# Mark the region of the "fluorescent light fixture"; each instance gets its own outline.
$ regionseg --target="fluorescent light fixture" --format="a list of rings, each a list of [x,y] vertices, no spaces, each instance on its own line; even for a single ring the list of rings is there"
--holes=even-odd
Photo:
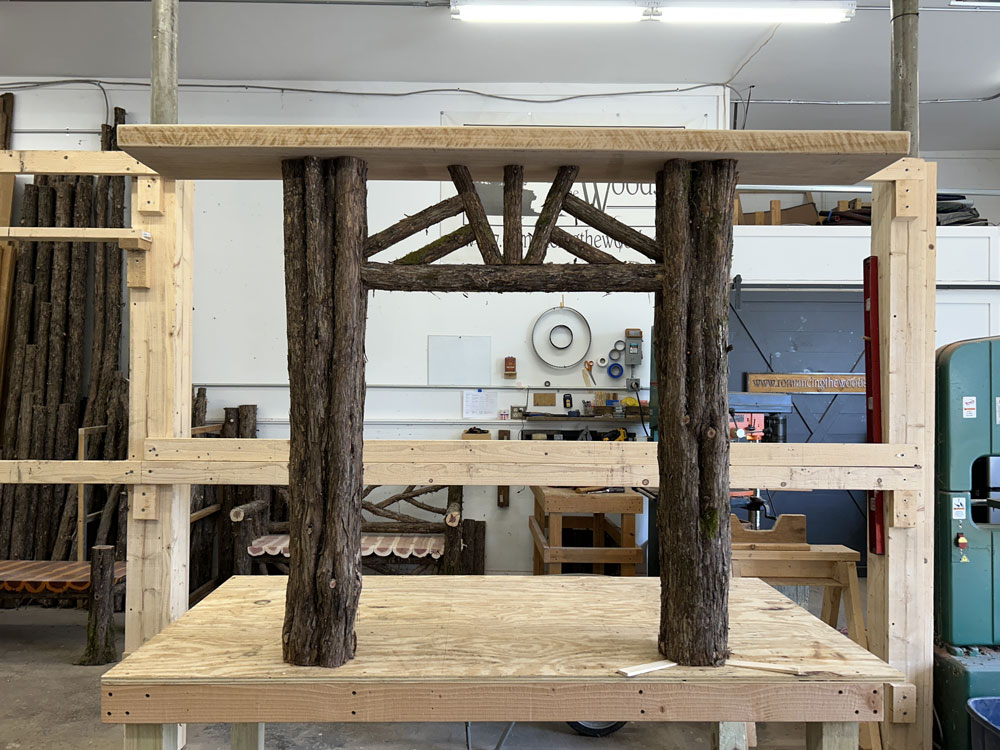
[[[855,15],[856,1],[849,0],[712,0],[673,2],[665,0],[658,7],[658,18],[664,22],[681,23],[748,24],[830,24],[848,21]]]
[[[555,0],[451,0],[452,17],[461,21],[512,23],[624,23],[641,21],[645,17],[650,17],[651,9],[649,5],[628,0],[621,2],[602,0],[577,0],[570,2]]]
[[[672,23],[758,24],[793,23],[836,23],[848,20],[855,15],[856,0],[451,0],[452,17],[462,21],[513,23],[621,23],[654,20]]]
[[[1000,8],[1000,0],[951,0],[950,5],[958,7],[970,8],[974,9],[978,7],[989,8]]]

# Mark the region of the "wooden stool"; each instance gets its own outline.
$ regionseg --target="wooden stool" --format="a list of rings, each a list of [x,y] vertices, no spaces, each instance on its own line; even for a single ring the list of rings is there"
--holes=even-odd
[[[759,578],[772,585],[818,586],[824,588],[824,595],[821,620],[836,629],[838,625],[841,601],[844,605],[848,635],[855,642],[867,650],[868,644],[856,566],[861,553],[842,545],[809,545],[806,541],[805,515],[780,515],[772,530],[756,531],[743,528],[736,516],[732,516],[732,576]],[[861,724],[861,747],[867,750],[879,750],[881,746],[878,724]]]
[[[636,545],[636,515],[643,511],[643,497],[635,492],[592,494],[578,493],[572,488],[560,488],[533,486],[535,515],[529,518],[529,527],[534,541],[533,570],[535,575],[562,573],[562,563],[593,563],[595,573],[604,573],[604,563],[620,563],[622,576],[634,576],[636,564],[642,562],[642,549]],[[593,531],[593,547],[563,547],[563,528],[576,529],[589,529]],[[605,514],[622,514],[620,527],[609,521]],[[603,547],[606,533],[619,546],[607,548]]]

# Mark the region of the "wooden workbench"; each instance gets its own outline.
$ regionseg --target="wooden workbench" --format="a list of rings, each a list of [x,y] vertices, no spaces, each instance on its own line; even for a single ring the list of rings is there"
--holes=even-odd
[[[625,720],[633,721],[786,722],[848,723],[883,720],[886,685],[905,680],[898,672],[757,579],[733,579],[730,604],[734,658],[798,667],[807,672],[800,676],[742,668],[673,668],[630,679],[615,675],[618,668],[655,661],[660,582],[654,578],[610,579],[595,577],[366,577],[357,625],[358,657],[338,669],[292,666],[282,661],[280,644],[286,577],[235,577],[102,677],[102,719],[129,726],[134,748],[153,748],[160,734],[159,723],[354,722]],[[829,742],[810,747],[842,749],[851,745]]]

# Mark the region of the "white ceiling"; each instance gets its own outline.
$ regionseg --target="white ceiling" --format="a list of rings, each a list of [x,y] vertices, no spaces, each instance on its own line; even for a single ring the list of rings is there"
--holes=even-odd
[[[189,79],[343,81],[537,82],[636,83],[725,82],[771,31],[757,27],[684,27],[650,23],[618,26],[505,26],[465,24],[450,20],[447,8],[323,5],[312,4],[182,2],[180,22],[180,76]],[[149,2],[0,2],[0,73],[5,76],[147,77],[149,73]],[[783,27],[733,82],[741,88],[752,84],[754,99],[887,100],[889,84],[889,11],[861,9],[851,22],[833,26]],[[1000,12],[924,12],[921,16],[921,93],[923,99],[987,96],[1000,90]],[[924,104],[922,146],[926,150],[1000,149],[1000,102],[969,104]],[[888,107],[782,105],[760,103],[750,107],[749,128],[888,128]],[[923,0],[925,6],[945,7],[947,0]]]

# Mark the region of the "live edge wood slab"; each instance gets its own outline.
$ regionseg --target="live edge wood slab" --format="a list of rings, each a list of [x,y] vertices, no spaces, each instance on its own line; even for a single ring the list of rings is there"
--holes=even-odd
[[[523,165],[523,179],[550,181],[562,165],[579,165],[578,181],[617,181],[650,182],[666,161],[676,158],[691,160],[737,159],[741,182],[753,184],[855,184],[908,154],[909,133],[878,131],[742,131],[647,128],[585,128],[308,126],[206,125],[125,125],[118,128],[119,147],[164,177],[178,179],[281,179],[281,160],[313,156],[321,158],[352,156],[367,161],[371,180],[450,180],[448,166],[465,164],[475,180],[499,180],[506,165]]]
[[[281,637],[286,577],[235,577],[102,676],[102,721],[123,724],[303,722],[530,721],[599,720],[729,722],[848,722],[883,721],[886,684],[905,682],[901,674],[757,579],[733,579],[730,600],[732,658],[801,668],[800,676],[737,667],[705,668],[678,667],[630,679],[615,674],[617,669],[658,660],[659,581],[653,578],[611,579],[592,577],[365,577],[357,624],[357,658],[336,669],[291,666],[282,660]]]

